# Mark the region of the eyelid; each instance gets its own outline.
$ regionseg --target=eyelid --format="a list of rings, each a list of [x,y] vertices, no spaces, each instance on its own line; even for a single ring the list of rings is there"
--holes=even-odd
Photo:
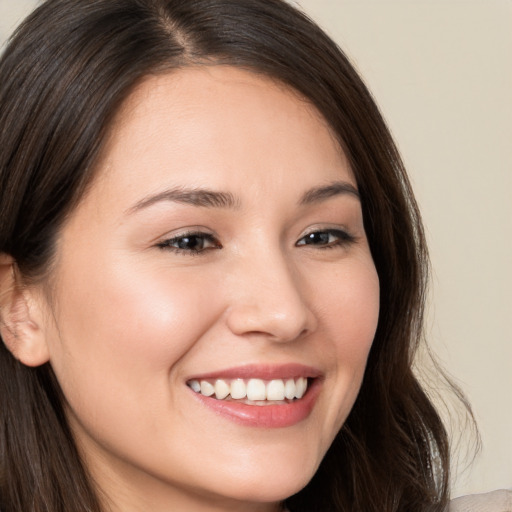
[[[305,232],[297,241],[295,245],[300,247],[307,246],[316,247],[320,249],[348,245],[357,242],[358,238],[350,232],[347,228],[341,227],[314,227]],[[329,244],[315,244],[299,243],[309,236],[318,233],[327,233],[333,235],[339,239]]]
[[[197,255],[212,249],[218,249],[222,248],[217,236],[205,228],[190,228],[165,237],[156,243],[157,248],[168,250],[183,254]],[[192,249],[185,249],[173,246],[172,244],[186,237],[195,237],[202,238],[211,242],[213,247],[207,247],[203,249],[196,250]]]
[[[156,244],[167,241],[188,236],[210,236],[216,238],[218,238],[217,234],[213,231],[205,226],[197,225],[193,225],[181,228],[180,228],[167,232],[163,235],[157,238],[154,243]]]

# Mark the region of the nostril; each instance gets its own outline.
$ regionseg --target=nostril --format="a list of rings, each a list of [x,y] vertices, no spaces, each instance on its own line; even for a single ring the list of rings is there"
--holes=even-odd
[[[255,308],[252,312],[246,311],[245,315],[240,311],[232,312],[228,320],[228,324],[232,332],[240,336],[261,337],[265,337],[277,342],[287,342],[302,339],[308,336],[314,329],[314,322],[308,320],[306,316],[300,317],[287,317],[283,315],[268,314]]]

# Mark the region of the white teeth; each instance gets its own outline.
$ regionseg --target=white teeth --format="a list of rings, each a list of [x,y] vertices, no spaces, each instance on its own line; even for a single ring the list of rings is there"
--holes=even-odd
[[[264,381],[260,379],[250,379],[247,385],[247,399],[255,401],[256,400],[266,400],[266,387]]]
[[[296,387],[294,379],[290,379],[286,381],[285,386],[285,396],[286,398],[291,400],[291,399],[295,398]]]
[[[302,377],[297,380],[296,384],[296,388],[295,397],[298,399],[302,398],[306,390],[307,386],[307,380]]]
[[[201,390],[201,394],[205,396],[210,396],[214,394],[215,390],[214,386],[207,381],[201,381],[200,386]]]
[[[267,400],[272,400],[279,401],[285,399],[285,386],[283,380],[273,380],[268,383],[267,388]]]
[[[242,399],[246,397],[246,385],[243,379],[237,379],[231,382],[231,397],[234,399]]]
[[[201,391],[201,387],[200,383],[196,380],[192,380],[189,384],[191,388],[192,389],[197,393],[199,393]]]
[[[230,393],[230,386],[223,380],[220,379],[215,382],[214,390],[215,388],[215,395],[217,399],[223,399],[227,397]]]
[[[223,379],[217,379],[213,381],[201,380],[192,380],[188,382],[189,387],[194,391],[204,396],[210,397],[214,394],[216,399],[221,400],[228,398],[239,400],[246,398],[251,401],[280,401],[297,399],[301,399],[304,395],[308,386],[308,380],[304,376],[296,379],[275,379],[266,382],[261,379],[251,379],[247,382],[242,379],[227,380]]]

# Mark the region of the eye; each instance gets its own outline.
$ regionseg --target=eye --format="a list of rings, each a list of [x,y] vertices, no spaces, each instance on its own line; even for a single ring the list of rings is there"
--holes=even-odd
[[[325,248],[332,248],[332,247],[348,245],[355,242],[355,237],[354,237],[345,231],[337,229],[328,229],[324,230],[318,230],[309,233],[296,242],[296,246],[312,246],[324,249]]]
[[[163,241],[157,244],[158,248],[171,250],[178,253],[185,254],[187,253],[192,254],[198,254],[208,250],[221,248],[221,245],[214,236],[208,233],[196,232],[189,233],[185,233],[180,235]]]

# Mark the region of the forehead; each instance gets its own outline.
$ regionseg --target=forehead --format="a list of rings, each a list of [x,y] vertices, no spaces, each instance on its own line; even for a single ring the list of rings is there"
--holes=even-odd
[[[255,114],[252,110],[253,106],[275,108],[277,102],[285,108],[306,113],[329,129],[328,124],[307,98],[294,89],[276,79],[255,71],[251,71],[228,65],[200,65],[180,68],[167,73],[147,76],[138,84],[123,104],[117,117],[117,127],[133,120],[144,113],[154,115],[154,108],[176,113],[193,113],[196,108],[200,108],[205,115],[221,111],[225,115],[227,106],[236,107],[237,112]]]
[[[151,187],[191,185],[219,188],[244,189],[252,179],[266,182],[267,187],[283,186],[292,187],[298,175],[307,180],[327,182],[342,178],[355,182],[344,154],[326,121],[311,103],[291,89],[267,77],[228,66],[187,67],[168,74],[149,77],[139,84],[123,105],[114,121],[105,145],[98,169],[100,180],[115,181],[117,190],[125,189],[133,193],[159,191]]]

